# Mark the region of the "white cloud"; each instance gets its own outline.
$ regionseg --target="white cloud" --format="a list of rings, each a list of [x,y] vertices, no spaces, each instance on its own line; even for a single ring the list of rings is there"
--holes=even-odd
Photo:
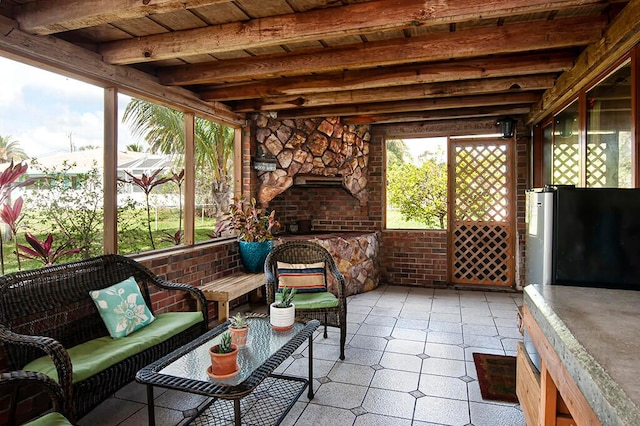
[[[103,92],[102,88],[34,67],[0,57],[0,135],[10,135],[13,139],[18,141],[27,154],[33,157],[61,151],[70,151],[70,137],[76,148],[88,145],[103,146],[104,125],[103,120]],[[118,135],[121,148],[135,142],[126,125],[120,125]],[[125,107],[130,97],[120,94],[118,99],[119,119],[121,119]]]

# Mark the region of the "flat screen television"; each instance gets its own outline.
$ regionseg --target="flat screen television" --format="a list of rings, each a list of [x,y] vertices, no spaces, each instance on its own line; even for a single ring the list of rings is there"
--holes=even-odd
[[[552,281],[557,284],[640,290],[640,189],[588,188],[561,188],[556,189],[554,204],[553,276]]]

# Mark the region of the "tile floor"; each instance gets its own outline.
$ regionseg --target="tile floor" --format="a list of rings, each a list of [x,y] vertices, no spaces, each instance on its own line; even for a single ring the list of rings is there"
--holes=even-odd
[[[300,397],[282,424],[286,425],[421,426],[431,425],[518,426],[524,425],[523,413],[518,405],[483,400],[480,393],[472,353],[476,352],[515,355],[517,342],[521,340],[517,325],[517,305],[522,303],[522,294],[510,293],[382,286],[375,290],[348,298],[348,329],[346,359],[339,361],[339,332],[331,328],[327,340],[318,331],[314,341],[314,381],[315,397],[311,402],[304,396]],[[147,425],[146,394],[143,386],[131,383],[79,421],[80,426],[117,425]],[[156,389],[156,423],[165,426],[183,424],[194,409],[205,402],[205,397],[168,390]],[[307,361],[307,347],[300,347],[297,353],[283,363],[277,371],[306,377]],[[242,305],[239,310],[259,310],[265,307]]]

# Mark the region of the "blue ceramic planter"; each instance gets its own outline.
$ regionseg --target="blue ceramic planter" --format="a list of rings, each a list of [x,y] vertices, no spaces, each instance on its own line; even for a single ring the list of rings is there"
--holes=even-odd
[[[263,272],[264,268],[264,263],[267,256],[273,248],[273,240],[269,240],[262,242],[253,242],[239,241],[239,249],[241,260],[245,268],[246,272],[256,273],[259,272]]]

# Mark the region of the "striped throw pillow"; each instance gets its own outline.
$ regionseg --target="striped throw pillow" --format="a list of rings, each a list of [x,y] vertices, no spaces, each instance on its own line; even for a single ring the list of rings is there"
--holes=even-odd
[[[282,289],[283,287],[296,288],[298,293],[325,292],[327,288],[325,272],[325,263],[321,262],[309,264],[293,264],[277,261],[278,279],[278,288]]]

